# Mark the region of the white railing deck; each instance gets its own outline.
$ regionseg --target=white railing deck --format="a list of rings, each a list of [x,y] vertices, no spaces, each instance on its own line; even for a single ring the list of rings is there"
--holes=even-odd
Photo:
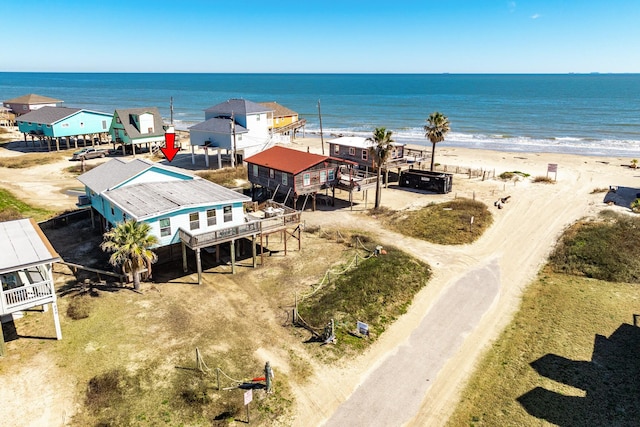
[[[1,291],[2,297],[0,302],[2,314],[6,314],[24,309],[54,301],[54,292],[53,287],[50,281],[46,280],[40,282]]]

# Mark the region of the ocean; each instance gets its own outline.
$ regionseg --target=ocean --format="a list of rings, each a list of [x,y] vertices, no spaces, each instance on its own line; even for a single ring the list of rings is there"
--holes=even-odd
[[[170,102],[173,97],[173,120],[177,129],[186,129],[204,119],[204,109],[231,98],[242,98],[256,102],[276,102],[299,113],[300,117],[307,119],[306,134],[319,134],[321,116],[323,136],[327,139],[340,135],[370,136],[376,126],[392,130],[395,141],[431,146],[424,136],[423,128],[430,113],[440,111],[450,120],[451,131],[440,145],[518,152],[548,152],[603,156],[640,157],[640,74],[477,75],[449,74],[217,74],[119,73],[16,73],[0,72],[0,99],[5,100],[32,93],[63,100],[65,106],[111,113],[117,108],[157,106],[168,124],[171,115]]]

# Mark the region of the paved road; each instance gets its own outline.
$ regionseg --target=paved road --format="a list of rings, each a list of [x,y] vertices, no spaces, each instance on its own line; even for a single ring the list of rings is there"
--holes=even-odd
[[[482,316],[497,299],[500,287],[499,267],[497,259],[493,259],[488,265],[472,270],[454,283],[441,295],[406,341],[387,356],[384,360],[364,381],[324,425],[328,427],[367,427],[400,426],[410,420],[419,409],[422,401],[432,382],[448,359],[459,349],[465,338],[479,322]]]

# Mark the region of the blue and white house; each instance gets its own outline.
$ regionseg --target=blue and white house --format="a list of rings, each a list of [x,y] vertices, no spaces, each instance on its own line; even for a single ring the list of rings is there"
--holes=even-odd
[[[273,124],[273,110],[264,105],[243,99],[230,99],[222,103],[212,106],[205,110],[205,121],[189,127],[192,155],[195,147],[200,147],[206,150],[212,149],[217,152],[219,165],[221,152],[224,151],[232,156],[234,162],[238,156],[247,158],[271,146],[273,142],[271,131]]]
[[[100,138],[108,132],[112,118],[111,114],[75,108],[45,106],[21,116],[16,120],[19,131],[25,135],[25,141],[27,135],[49,142],[55,140],[57,149],[59,150],[59,138],[67,138],[67,145],[69,145],[68,139],[72,137],[84,136],[86,142],[87,136],[91,137],[92,145],[95,136],[99,136]],[[77,149],[77,138],[75,142]]]
[[[232,266],[235,240],[249,237],[254,239],[262,233],[261,220],[245,216],[244,203],[251,203],[251,198],[174,167],[165,166],[142,159],[137,159],[129,162],[119,159],[113,159],[77,177],[85,187],[84,203],[100,215],[103,227],[107,229],[124,220],[131,219],[151,225],[151,233],[159,239],[158,247],[178,244],[182,245],[183,265],[186,272],[186,246],[195,251],[198,269],[198,283],[201,279],[200,249],[231,242]]]

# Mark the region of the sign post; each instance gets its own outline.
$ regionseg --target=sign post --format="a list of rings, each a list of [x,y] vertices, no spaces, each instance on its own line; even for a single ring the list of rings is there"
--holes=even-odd
[[[547,179],[549,175],[549,172],[553,172],[554,174],[554,183],[557,179],[557,170],[558,166],[559,165],[550,163],[549,165],[548,163],[547,174]]]
[[[250,389],[244,392],[244,403],[246,407],[247,419],[247,423],[251,422],[250,421],[250,418],[249,405],[253,398],[253,391],[254,390]]]

